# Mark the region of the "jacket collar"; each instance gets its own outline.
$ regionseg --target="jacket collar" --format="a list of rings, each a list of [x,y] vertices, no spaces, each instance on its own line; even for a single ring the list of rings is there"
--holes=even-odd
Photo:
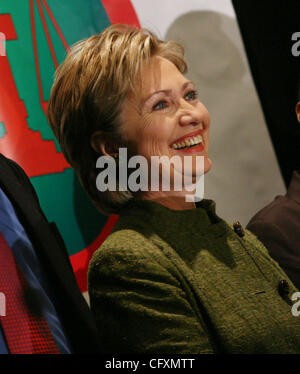
[[[220,237],[225,235],[231,227],[216,214],[216,203],[212,200],[204,199],[197,204],[197,208],[185,210],[173,210],[166,207],[153,201],[145,200],[132,199],[120,213],[120,216],[131,216],[131,220],[135,221],[135,224],[145,229],[149,228],[149,236],[153,231],[163,238],[168,238],[168,242],[172,241],[175,248],[178,244],[178,240],[183,244],[185,240],[191,241],[209,236]],[[174,237],[174,243],[172,239]]]

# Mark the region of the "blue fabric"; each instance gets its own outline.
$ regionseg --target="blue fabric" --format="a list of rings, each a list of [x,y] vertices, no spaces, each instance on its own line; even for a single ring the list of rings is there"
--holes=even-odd
[[[47,282],[46,276],[43,270],[33,247],[23,227],[17,217],[14,209],[11,203],[0,187],[0,230],[5,238],[12,251],[17,262],[26,280],[30,287],[34,292],[38,301],[43,314],[48,323],[50,329],[59,351],[66,354],[71,353],[71,348],[54,306],[53,299],[54,291]],[[7,348],[3,334],[0,328],[0,353],[7,353]]]
[[[7,354],[9,353],[7,345],[2,331],[1,326],[0,327],[0,354]]]

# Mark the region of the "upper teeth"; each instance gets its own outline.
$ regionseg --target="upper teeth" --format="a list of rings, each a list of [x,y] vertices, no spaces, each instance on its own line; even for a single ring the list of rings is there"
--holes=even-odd
[[[196,136],[195,136],[185,139],[182,141],[177,143],[173,143],[172,146],[172,148],[177,149],[193,145],[200,144],[203,140],[201,135],[200,134]]]

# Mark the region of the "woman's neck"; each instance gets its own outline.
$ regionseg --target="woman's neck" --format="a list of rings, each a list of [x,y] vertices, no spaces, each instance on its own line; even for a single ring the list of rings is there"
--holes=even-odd
[[[195,209],[196,205],[192,198],[193,194],[190,194],[191,198],[191,201],[187,201],[187,191],[149,191],[148,193],[143,195],[142,199],[151,200],[173,210],[184,210]]]

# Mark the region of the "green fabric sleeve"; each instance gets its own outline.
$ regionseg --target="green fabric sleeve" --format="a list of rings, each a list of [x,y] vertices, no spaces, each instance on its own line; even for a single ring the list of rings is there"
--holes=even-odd
[[[185,354],[215,353],[208,338],[187,298],[180,281],[149,252],[139,249],[111,249],[106,247],[98,250],[94,255],[90,264],[88,278],[91,308],[96,318],[102,353],[142,353]]]

